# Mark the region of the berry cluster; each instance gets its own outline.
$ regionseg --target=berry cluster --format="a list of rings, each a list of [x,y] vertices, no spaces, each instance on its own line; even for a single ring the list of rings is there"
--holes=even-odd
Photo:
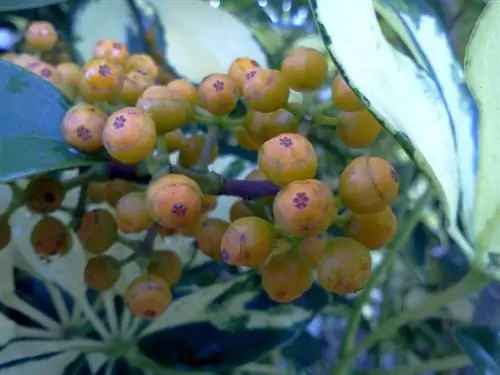
[[[96,153],[105,149],[114,162],[135,168],[137,164],[169,164],[169,158],[161,158],[162,154],[179,153],[178,168],[151,171],[152,179],[146,188],[125,180],[90,181],[86,189],[87,201],[107,204],[109,208],[88,209],[79,215],[75,229],[77,237],[90,256],[85,271],[85,281],[89,287],[102,292],[113,288],[125,263],[105,253],[124,235],[147,232],[146,238],[136,252],[148,258],[142,274],[128,286],[125,298],[133,315],[150,318],[162,314],[172,300],[171,288],[181,279],[182,263],[178,254],[169,249],[153,249],[151,237],[181,234],[196,239],[199,250],[213,260],[253,269],[261,275],[263,288],[272,300],[285,303],[295,300],[307,291],[315,280],[327,291],[343,295],[354,293],[364,286],[371,272],[371,251],[386,246],[395,235],[397,220],[389,204],[398,194],[399,185],[397,173],[387,161],[377,157],[362,156],[354,159],[344,169],[335,188],[316,178],[319,162],[314,145],[298,130],[305,114],[325,119],[322,114],[288,101],[291,91],[307,93],[320,89],[328,80],[328,64],[323,54],[312,48],[300,47],[293,49],[283,60],[279,70],[264,68],[247,56],[236,59],[225,73],[213,73],[204,78],[197,87],[185,79],[176,79],[165,85],[156,84],[159,68],[149,55],[129,54],[125,45],[114,40],[101,40],[95,45],[92,58],[81,68],[72,63],[64,63],[54,67],[29,54],[10,55],[3,57],[66,89],[77,102],[67,113],[61,125],[62,134],[68,144],[84,153]],[[206,192],[206,187],[189,172],[195,172],[203,153],[208,158],[204,164],[211,163],[218,155],[217,143],[210,143],[206,134],[184,135],[180,129],[192,122],[213,122],[207,126],[218,126],[228,120],[240,99],[249,111],[231,128],[241,148],[258,152],[258,166],[244,181],[267,181],[279,190],[277,196],[264,196],[254,202],[241,198],[230,207],[230,221],[209,216],[217,204],[217,196]],[[32,247],[40,257],[62,256],[72,248],[70,229],[50,214],[60,208],[68,187],[54,177],[38,176],[30,181],[24,192],[24,203],[31,211],[44,214],[31,233]],[[338,137],[350,148],[365,148],[375,141],[382,127],[338,74],[331,84],[332,106],[340,110],[336,125]],[[26,45],[38,52],[50,49],[57,40],[57,33],[48,22],[33,22],[26,32]],[[8,220],[0,217],[0,247],[4,247],[11,241]],[[327,232],[335,224],[344,231],[344,237],[331,237]]]

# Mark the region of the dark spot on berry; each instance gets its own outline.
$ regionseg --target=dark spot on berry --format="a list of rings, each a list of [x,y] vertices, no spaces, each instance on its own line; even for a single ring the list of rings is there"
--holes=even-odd
[[[99,68],[99,74],[103,76],[107,76],[111,74],[111,69],[106,65],[101,65]]]
[[[293,144],[292,138],[284,136],[279,138],[279,144],[284,147],[287,148],[291,147]]]
[[[397,172],[394,168],[391,168],[391,169],[390,173],[392,178],[397,182],[399,182],[399,176]]]
[[[116,129],[118,129],[123,128],[126,122],[126,118],[123,116],[120,116],[116,117],[113,123],[113,127]]]
[[[144,311],[144,316],[148,318],[153,318],[157,316],[157,314],[155,310],[151,309],[148,309]]]
[[[224,261],[227,261],[229,258],[229,251],[228,253],[227,249],[223,248],[221,251],[221,256]]]
[[[122,48],[122,44],[117,42],[113,42],[112,47],[115,49],[121,50]]]
[[[83,125],[80,125],[76,130],[76,134],[78,138],[83,140],[84,141],[89,141],[91,138],[92,140],[92,135],[89,129]]]
[[[178,217],[183,217],[185,216],[187,212],[187,208],[185,205],[181,204],[175,204],[172,206],[171,213]]]
[[[27,66],[27,69],[30,70],[31,70],[37,67],[40,63],[38,62],[31,62],[33,63],[29,63]]]
[[[308,205],[309,199],[306,193],[304,192],[300,192],[296,194],[293,200],[294,207],[298,209],[302,209],[307,207]]]
[[[260,66],[255,60],[251,60],[250,63],[252,66],[258,68],[256,67],[260,67]]]
[[[224,90],[224,82],[223,82],[219,80],[218,80],[213,84],[213,88],[214,87],[216,92],[220,92]]]
[[[246,79],[249,80],[253,79],[257,72],[258,71],[254,70],[250,72],[246,75]]]
[[[50,203],[54,203],[56,199],[55,200],[55,196],[51,193],[46,193],[45,192],[44,197],[45,202]]]
[[[52,73],[49,68],[43,68],[40,73],[42,77],[48,78],[49,77],[53,74]]]

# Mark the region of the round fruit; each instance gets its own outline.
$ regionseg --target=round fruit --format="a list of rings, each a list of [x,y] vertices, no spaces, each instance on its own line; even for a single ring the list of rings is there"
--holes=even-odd
[[[36,254],[43,258],[66,254],[71,248],[72,244],[71,235],[66,225],[56,218],[49,216],[45,216],[33,227],[30,240]]]
[[[38,63],[42,61],[37,57],[33,55],[25,53],[22,53],[17,55],[13,56],[11,62],[15,64],[24,68],[28,68],[28,65]]]
[[[382,126],[368,110],[364,109],[356,112],[343,112],[338,115],[337,134],[340,140],[349,147],[356,149],[364,148],[370,146],[376,139],[382,130]]]
[[[288,82],[291,88],[296,91],[301,92],[313,91],[319,89],[326,80],[328,71],[328,65],[325,56],[319,51],[315,49],[307,47],[296,47],[289,52],[282,62],[281,66],[281,70],[285,75]]]
[[[194,115],[194,107],[190,102],[179,95],[169,90],[167,86],[159,85],[153,85],[144,91],[137,101],[137,107],[142,109],[150,115],[154,122],[158,134],[163,134],[179,128],[191,121]]]
[[[154,224],[154,220],[149,211],[146,200],[145,194],[141,192],[132,192],[123,196],[118,202],[116,206],[116,222],[119,230],[124,233],[138,233],[147,229]]]
[[[167,151],[169,153],[177,151],[183,146],[184,142],[184,136],[181,130],[180,129],[176,129],[176,130],[171,131],[164,134],[164,141],[165,147]]]
[[[243,88],[243,99],[249,108],[264,113],[272,112],[285,107],[288,101],[290,90],[288,83],[284,74],[278,70],[268,69],[253,70],[248,76]]]
[[[117,225],[115,219],[111,213],[107,210],[99,208],[86,212],[80,220],[80,225],[76,234],[82,245],[88,252],[95,254],[100,254],[108,250],[118,239]]]
[[[208,195],[204,194],[203,197],[202,211],[203,213],[207,213],[212,211],[217,207],[218,201],[218,197],[214,195]]]
[[[195,236],[197,241],[198,247],[200,251],[212,259],[217,261],[222,259],[221,254],[221,242],[224,235],[230,224],[226,221],[218,218],[209,218],[203,222],[202,227],[198,231]]]
[[[240,128],[235,132],[236,142],[237,140],[239,146],[244,149],[248,151],[256,151],[261,147],[262,143],[252,138],[249,134],[244,128]]]
[[[82,75],[82,71],[78,65],[72,62],[66,62],[57,64],[56,69],[60,76],[63,82],[67,84],[72,87],[77,88],[81,79]]]
[[[191,168],[195,166],[199,159],[203,150],[206,139],[206,134],[195,134],[185,138],[184,143],[180,149],[179,158],[179,165],[185,168]],[[211,157],[209,161],[210,163],[214,161],[217,156],[219,151],[217,143],[215,143],[212,150]]]
[[[316,266],[318,263],[321,256],[326,245],[325,241],[319,237],[315,236],[310,236],[303,239],[300,244],[300,250],[305,256],[309,262],[312,266]]]
[[[11,234],[12,236],[10,224],[8,219],[6,216],[0,215],[0,250],[1,250],[7,247],[11,240]]]
[[[248,181],[261,180],[267,180],[267,178],[263,172],[258,168],[255,168],[247,174],[247,175],[244,179]]]
[[[182,272],[182,262],[180,256],[174,251],[166,249],[167,250],[157,250],[152,257],[148,266],[148,271],[149,275],[154,275],[154,276],[162,278],[168,286],[172,287],[180,280]]]
[[[360,100],[348,85],[340,74],[337,74],[332,83],[332,93],[331,95],[333,103],[336,107],[344,111],[349,112],[354,112],[362,110],[364,107]]]
[[[118,96],[123,84],[123,72],[120,66],[106,59],[99,58],[97,59],[93,59],[86,63],[82,70],[82,76],[79,83],[79,93],[83,100],[90,102],[107,101],[113,100],[118,97]]]
[[[119,94],[119,98],[125,105],[130,106],[134,106],[137,102],[140,97],[152,84],[151,78],[149,76],[142,73],[138,71],[130,71],[125,74],[123,84],[121,90]]]
[[[24,202],[27,208],[33,212],[44,214],[54,212],[60,207],[65,195],[65,189],[59,180],[55,178],[47,176],[43,176],[41,177],[36,177],[30,181],[24,191]]]
[[[112,40],[108,39],[104,39],[98,41],[94,47],[93,52],[93,58],[100,58],[108,60],[116,64],[121,65],[125,64],[129,56],[127,46],[122,43]]]
[[[52,84],[58,86],[62,84],[63,82],[62,78],[56,68],[49,64],[41,61],[35,62],[27,65],[26,68],[35,74],[41,77]]]
[[[90,153],[100,151],[103,147],[103,131],[108,118],[106,114],[96,106],[88,104],[77,104],[68,111],[63,119],[61,128],[63,136],[66,142],[80,151]]]
[[[198,93],[196,87],[192,83],[185,79],[176,79],[169,82],[166,87],[169,92],[173,93],[175,97],[178,97],[188,101],[195,107],[198,103]]]
[[[295,236],[310,236],[319,234],[323,232],[330,226],[337,215],[334,196],[329,186],[324,182],[317,180],[309,179],[311,180],[294,181],[289,184],[280,191],[275,198],[273,208],[274,215],[277,225],[282,229]]]
[[[202,212],[203,194],[198,185],[195,181],[186,176],[178,174],[167,174],[150,183],[147,190],[147,200],[149,209],[155,220],[167,228],[179,230],[188,228],[196,223],[199,219]]]
[[[139,109],[132,107],[128,107],[117,110],[109,117],[107,122],[103,131],[103,140],[105,148],[112,157],[121,163],[126,164],[134,164],[142,161],[148,157],[154,149],[156,144],[156,132],[155,125],[149,116],[144,112]]]
[[[134,54],[130,55],[125,65],[125,72],[136,71],[146,74],[151,77],[151,81],[155,81],[158,77],[159,71],[158,67],[154,60],[147,54]]]
[[[90,258],[88,261],[84,271],[84,278],[85,284],[90,288],[102,292],[110,290],[116,283],[120,277],[121,266],[119,261],[113,257],[108,255],[101,255]]]
[[[33,49],[39,52],[47,51],[53,48],[56,43],[58,39],[58,35],[56,30],[50,22],[40,21],[33,21],[28,27],[25,32],[25,41],[28,46]]]
[[[309,179],[314,178],[317,172],[318,160],[313,146],[306,138],[299,134],[293,133],[284,133],[269,140],[264,143],[258,153],[258,166],[270,181],[280,186],[284,186],[293,181]]]
[[[209,112],[217,116],[227,116],[233,111],[236,106],[239,96],[239,92],[237,84],[228,76],[224,74],[212,74],[205,77],[200,83],[198,90],[199,105]]]
[[[233,265],[252,267],[256,267],[263,263],[270,254],[274,247],[276,239],[274,228],[270,223],[258,217],[251,217],[241,218],[232,222],[222,237],[220,250],[222,259],[228,264]]]
[[[295,253],[289,250],[285,251],[279,251],[271,256],[262,269],[262,284],[263,288],[271,300],[281,303],[288,303],[300,297],[311,288],[313,281],[313,275],[312,268],[306,257],[301,253]]]
[[[254,216],[254,215],[253,211],[249,208],[248,207],[243,200],[236,200],[232,205],[229,213],[230,221],[233,222],[241,218],[249,217]]]
[[[120,179],[115,179],[106,183],[106,193],[105,200],[110,206],[115,207],[119,200],[125,195],[133,191],[134,187],[132,183],[128,181]]]
[[[106,182],[101,182],[91,181],[93,182],[89,182],[86,193],[87,197],[90,201],[91,202],[96,203],[100,203],[105,201],[107,197],[108,191],[108,183]]]
[[[163,314],[172,301],[172,296],[169,287],[162,278],[151,275],[143,275],[136,278],[127,288],[125,295],[125,300],[128,308],[134,316],[145,318],[154,318]]]
[[[371,273],[371,260],[370,251],[363,245],[350,238],[334,238],[328,243],[323,252],[316,267],[316,273],[319,284],[327,291],[341,295],[347,295],[359,291],[365,284]]]
[[[399,182],[398,175],[394,168],[382,158],[362,156],[356,158],[348,164],[340,176],[339,183],[339,196],[343,203],[352,211],[359,214],[366,214],[379,212],[387,208],[388,204],[397,196],[399,188]]]
[[[243,124],[250,137],[256,141],[262,143],[276,136],[286,133],[296,133],[298,130],[298,118],[293,114],[285,109],[279,109],[269,113],[265,113],[254,111],[249,111],[245,117]]]
[[[365,246],[369,249],[378,249],[387,245],[393,238],[397,229],[397,220],[391,208],[388,207],[382,211],[370,214],[361,215],[353,214],[350,221],[348,223],[343,229],[346,236],[352,238]]]
[[[247,79],[248,74],[255,70],[260,69],[260,65],[254,60],[247,57],[241,57],[234,60],[230,66],[228,72],[228,76],[237,84],[240,95],[241,95],[244,85]]]

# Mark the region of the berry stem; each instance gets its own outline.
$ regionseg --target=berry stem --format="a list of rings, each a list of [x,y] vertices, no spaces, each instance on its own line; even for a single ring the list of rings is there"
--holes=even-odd
[[[212,126],[221,127],[227,130],[235,130],[239,128],[243,125],[243,119],[232,119],[228,117],[216,116],[209,113],[205,111],[198,107],[196,110],[195,122],[208,126]]]
[[[219,137],[219,128],[216,126],[208,126],[205,142],[202,149],[198,160],[196,164],[193,169],[201,171],[208,171],[208,165],[210,164],[212,157],[212,152],[214,148],[218,145]]]
[[[158,224],[153,224],[148,230],[143,240],[139,244],[139,245],[136,249],[135,253],[132,255],[141,268],[145,268],[149,263],[149,259],[153,256],[154,252],[154,242],[157,236],[158,230]]]
[[[318,115],[314,117],[314,122],[313,120],[314,125],[319,126],[337,126],[339,122],[338,118],[330,116],[322,115]]]
[[[453,355],[442,358],[425,361],[414,365],[404,366],[397,367],[391,370],[376,370],[368,372],[367,375],[405,375],[418,374],[430,372],[439,372],[462,368],[468,366],[471,362],[469,357],[463,353],[459,355]]]

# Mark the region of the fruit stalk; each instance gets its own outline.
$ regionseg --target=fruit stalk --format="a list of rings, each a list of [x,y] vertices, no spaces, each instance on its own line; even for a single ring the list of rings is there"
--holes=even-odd
[[[461,368],[470,365],[470,358],[464,354],[459,355],[449,356],[433,360],[425,361],[421,363],[409,366],[403,366],[397,367],[389,371],[387,370],[375,370],[368,373],[368,375],[403,375],[420,374],[426,372],[431,372],[446,371]]]

